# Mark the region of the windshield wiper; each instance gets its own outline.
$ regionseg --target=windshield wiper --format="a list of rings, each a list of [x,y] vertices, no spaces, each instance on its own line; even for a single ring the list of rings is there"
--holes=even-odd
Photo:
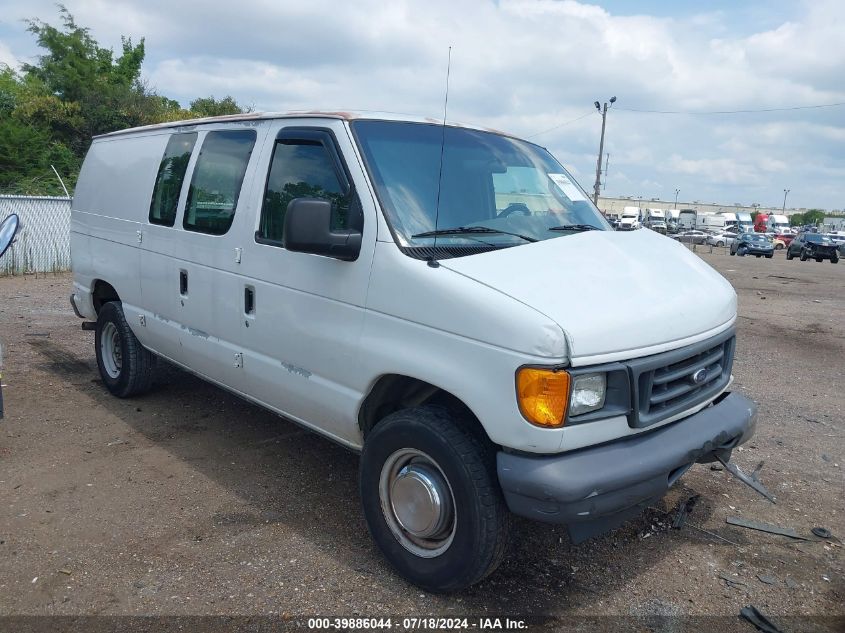
[[[553,231],[569,231],[580,232],[592,230],[601,230],[600,228],[592,225],[586,224],[567,224],[548,228],[548,230]]]
[[[474,226],[470,227],[457,227],[424,232],[412,235],[413,238],[441,236],[471,234],[504,234],[520,238],[528,242],[537,242],[537,239],[529,236],[484,226]]]

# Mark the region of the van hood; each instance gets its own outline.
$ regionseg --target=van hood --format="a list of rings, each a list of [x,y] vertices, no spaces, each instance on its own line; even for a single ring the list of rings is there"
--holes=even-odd
[[[732,324],[736,315],[736,295],[730,283],[696,255],[677,242],[652,231],[619,232],[609,231],[590,231],[472,256],[439,261],[443,267],[500,291],[546,315],[566,332],[570,361],[574,365],[618,360],[651,354],[685,345],[715,334]]]

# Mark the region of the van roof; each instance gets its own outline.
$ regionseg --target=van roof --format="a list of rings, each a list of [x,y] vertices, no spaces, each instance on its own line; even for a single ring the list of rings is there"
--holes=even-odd
[[[130,128],[96,136],[94,138],[112,137],[126,134],[213,123],[226,122],[252,121],[293,118],[313,118],[336,119],[349,121],[363,119],[435,124],[440,125],[444,121],[428,117],[422,117],[400,113],[372,111],[340,111],[303,110],[283,112],[254,112],[239,114],[199,118],[168,122]],[[495,133],[513,138],[519,138],[511,134],[494,129],[448,121],[445,122],[448,127],[464,128]]]

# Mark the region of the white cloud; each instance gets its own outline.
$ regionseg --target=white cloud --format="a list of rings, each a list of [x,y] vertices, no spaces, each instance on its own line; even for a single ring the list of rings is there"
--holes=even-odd
[[[19,60],[15,56],[10,49],[4,42],[0,41],[0,66],[6,65],[12,68],[18,68],[20,64]]]

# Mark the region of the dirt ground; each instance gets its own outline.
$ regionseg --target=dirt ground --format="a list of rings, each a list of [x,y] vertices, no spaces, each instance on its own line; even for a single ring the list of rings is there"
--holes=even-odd
[[[559,616],[732,616],[751,603],[787,630],[834,630],[844,622],[798,620],[792,616],[845,616],[845,557],[839,538],[845,539],[845,264],[786,261],[781,251],[773,260],[701,254],[733,283],[740,298],[734,388],[752,397],[761,406],[757,435],[733,457],[747,472],[765,460],[760,478],[778,498],[775,506],[724,472],[699,464],[686,474],[657,508],[607,535],[573,547],[564,529],[517,520],[513,546],[500,570],[478,586],[451,596],[429,595],[397,578],[369,540],[356,489],[358,456],[181,371],[167,367],[152,394],[124,401],[108,395],[97,374],[92,332],[83,332],[68,303],[70,275],[0,278],[0,339],[3,345],[6,419],[0,422],[0,615],[234,614],[284,616]],[[791,527],[811,540],[796,540],[726,524],[729,515]],[[702,495],[684,528],[673,530],[665,513],[695,493]],[[814,525],[831,529],[832,540],[811,539]]]

